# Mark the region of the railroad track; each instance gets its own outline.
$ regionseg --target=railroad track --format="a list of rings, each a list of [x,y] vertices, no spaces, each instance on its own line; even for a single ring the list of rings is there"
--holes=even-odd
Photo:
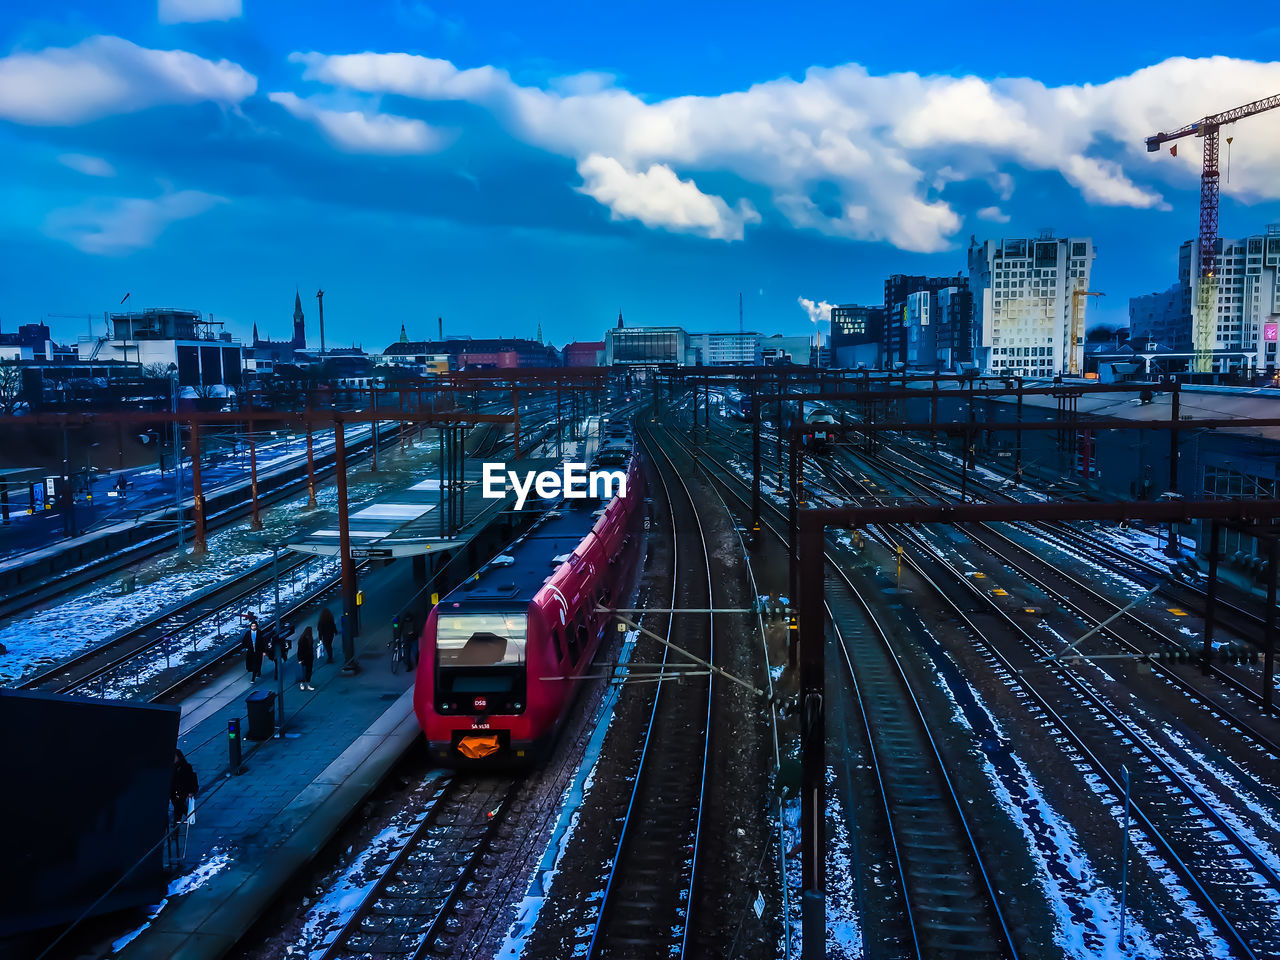
[[[1185,581],[1167,583],[1168,571],[1134,554],[1125,552],[1104,541],[1092,538],[1065,522],[1053,521],[1042,523],[1019,523],[1014,526],[1060,541],[1063,545],[1109,567],[1118,573],[1150,586],[1166,581],[1161,590],[1185,608],[1203,612],[1208,593],[1197,584]],[[938,460],[921,461],[905,450],[893,449],[894,456],[907,463],[891,461],[886,456],[859,454],[859,458],[888,466],[901,474],[914,475],[918,480],[953,484],[956,470],[948,461]],[[1215,599],[1215,613],[1218,624],[1242,637],[1258,636],[1265,627],[1264,618],[1219,594]],[[1007,490],[995,486],[984,478],[970,474],[969,487],[984,493],[986,499],[993,502],[1022,502]]]
[[[423,959],[447,948],[455,931],[454,915],[470,886],[486,873],[485,855],[510,817],[519,815],[519,778],[487,776],[465,777],[455,775],[442,780],[421,819],[366,892],[355,912],[310,956],[326,960],[365,960],[370,957]]]
[[[832,561],[826,572],[826,603],[839,656],[861,722],[896,875],[901,944],[918,960],[948,957],[1015,957],[1019,955],[993,884],[946,763],[933,736],[925,713],[888,635],[840,564]],[[787,537],[780,527],[786,518],[774,504],[767,505],[780,524],[776,525],[763,516],[762,523],[783,544]],[[720,483],[746,510],[750,504],[735,488],[745,484],[730,472]]]
[[[1222,796],[1208,797],[1203,783],[1208,771],[1195,778],[1087,680],[1067,671],[1046,672],[1042,663],[1051,652],[910,528],[890,528],[894,538],[912,547],[904,553],[904,562],[945,603],[974,646],[986,653],[992,668],[1008,684],[1022,691],[1052,725],[1052,731],[1069,744],[1069,759],[1096,774],[1113,799],[1123,796],[1121,766],[1140,771],[1133,788],[1135,824],[1152,842],[1153,849],[1176,874],[1234,953],[1248,958],[1280,957],[1280,883],[1274,855],[1252,832],[1250,810],[1232,809]],[[1004,629],[993,631],[985,620],[989,612]],[[969,608],[981,610],[985,624],[977,624]],[[1011,646],[995,636],[1013,636],[1019,641]],[[883,495],[866,490],[870,500]],[[770,511],[781,516],[781,511],[769,503]]]
[[[591,958],[685,956],[696,907],[697,864],[710,745],[709,737],[713,687],[711,676],[658,680],[633,787],[596,916],[572,952]],[[692,496],[674,464],[646,430],[639,431],[653,462],[670,509],[674,550],[671,607],[710,608],[713,595],[706,544]],[[714,662],[714,617],[692,615],[680,622],[679,644]],[[663,646],[663,673],[675,665],[670,648]],[[684,497],[673,496],[674,483],[667,483],[667,470],[678,479]],[[666,637],[673,638],[676,617],[667,614]],[[665,471],[654,452],[667,461]]]
[[[1267,856],[1245,839],[1221,806],[1195,787],[1109,699],[1085,680],[1070,671],[1046,671],[1039,663],[1051,652],[980,590],[915,537],[909,537],[915,548],[904,553],[904,561],[948,605],[975,645],[988,652],[1004,671],[1004,679],[1025,691],[1076,750],[1077,754],[1118,797],[1123,795],[1121,767],[1139,771],[1133,782],[1135,820],[1191,891],[1228,943],[1243,957],[1280,957],[1280,879]],[[1013,646],[993,639],[998,632],[980,626],[956,599],[958,584],[971,600],[984,604],[1006,629],[1000,632],[1021,642]]]
[[[966,534],[985,550],[1038,583],[1049,593],[1091,623],[1100,623],[1125,607],[1038,556],[1034,551],[987,524],[966,525]],[[1185,602],[1183,591],[1204,597],[1204,591],[1184,581],[1169,582],[1168,572],[1061,523],[1044,524],[1014,524],[1016,528],[1057,545],[1059,549],[1079,555],[1149,587],[1158,585],[1176,601]],[[885,458],[844,451],[851,466],[866,473],[880,472],[885,480],[891,475],[919,490],[919,496],[903,489],[905,499],[935,501],[949,496],[938,488],[936,475]],[[1164,651],[1186,651],[1187,645],[1180,639],[1147,623],[1135,612],[1125,612],[1120,619],[1149,642],[1142,644],[1112,628],[1099,631],[1135,654],[1151,654],[1151,642]],[[1269,743],[1269,738],[1199,685],[1166,664],[1153,660],[1153,669],[1195,697],[1204,699],[1216,712],[1260,743]],[[842,478],[833,478],[834,486],[823,486],[806,477],[806,489],[835,499],[883,502],[883,494],[867,488],[857,476],[847,470]],[[1257,671],[1239,671],[1210,662],[1209,673],[1229,689],[1259,705],[1261,677]],[[1232,630],[1244,644],[1262,633],[1263,619],[1235,605],[1222,603],[1221,610],[1228,623],[1219,618],[1220,636]],[[971,489],[986,488],[992,497],[1012,502],[1017,498],[970,478]],[[741,455],[748,455],[731,432],[716,439]],[[1084,600],[1072,600],[1065,594],[1068,590],[1077,592]],[[850,483],[863,487],[861,493],[850,489]],[[1056,580],[1061,586],[1054,588],[1044,580]],[[1043,575],[1032,574],[1030,565],[1042,571]],[[1011,553],[1030,559],[1014,560]],[[958,499],[957,488],[950,491]]]
[[[1090,624],[1100,624],[1114,616],[1127,629],[1123,632],[1118,625],[1098,630],[1133,654],[1187,650],[1184,641],[1144,619],[1139,613],[1126,609],[1127,604],[1111,598],[989,524],[968,524],[963,533],[979,547],[1041,587],[1044,591]],[[1243,731],[1265,744],[1270,739],[1193,681],[1157,660],[1152,660],[1153,668],[1192,695],[1210,701],[1218,712]],[[1256,671],[1244,671],[1244,677],[1215,663],[1209,663],[1210,674],[1229,689],[1257,704],[1261,705],[1260,678]],[[1074,550],[1125,575],[1124,565],[1109,562],[1104,548],[1087,549],[1096,542],[1074,532],[1077,545]],[[924,490],[922,481],[881,461],[875,465],[882,473],[892,472]],[[852,474],[845,473],[845,482],[860,483]],[[1035,536],[1045,535],[1038,527],[1028,527]],[[1052,542],[1063,531],[1052,531],[1047,539]],[[1243,634],[1239,643],[1245,645],[1248,634]]]
[[[57,693],[69,693],[86,687],[143,654],[161,647],[167,642],[213,616],[248,600],[273,583],[272,562],[266,561],[244,572],[231,581],[187,599],[73,657],[27,677],[15,684],[16,688]],[[300,569],[312,558],[290,557],[280,563],[279,573],[283,579]]]
[[[1044,669],[1044,661],[1052,652],[961,571],[957,570],[915,528],[887,526],[898,543],[912,546],[903,555],[905,564],[942,600],[974,645],[988,652],[1008,681],[1026,691],[1094,772],[1121,797],[1122,767],[1141,771],[1133,782],[1135,819],[1173,869],[1178,873],[1230,946],[1243,957],[1280,957],[1280,878],[1273,853],[1256,836],[1251,810],[1231,809],[1230,800],[1208,790],[1214,776],[1202,769],[1198,778],[1090,682],[1072,671]],[[972,606],[991,614],[1003,630],[980,626],[956,595],[970,599]],[[1015,644],[1004,643],[996,637],[1013,637]],[[1180,758],[1195,766],[1193,757]]]
[[[912,955],[922,960],[949,957],[1017,957],[1017,952],[988,872],[943,757],[930,730],[927,718],[885,630],[842,569],[832,564],[826,574],[826,606],[835,634],[840,657],[865,727],[871,761],[886,820],[898,878],[902,892]]]

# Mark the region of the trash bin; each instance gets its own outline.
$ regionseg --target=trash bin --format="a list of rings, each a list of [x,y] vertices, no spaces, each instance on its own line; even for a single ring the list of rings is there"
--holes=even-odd
[[[256,690],[249,695],[246,700],[248,720],[247,739],[256,741],[270,739],[273,735],[276,693],[274,691]]]

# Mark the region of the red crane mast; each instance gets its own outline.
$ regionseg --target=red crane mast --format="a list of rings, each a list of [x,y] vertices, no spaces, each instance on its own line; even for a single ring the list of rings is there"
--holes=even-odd
[[[1222,126],[1275,108],[1280,107],[1280,95],[1275,95],[1216,114],[1208,116],[1172,132],[1162,132],[1145,139],[1148,152],[1157,152],[1163,144],[1193,135],[1204,139],[1203,164],[1201,182],[1199,244],[1200,262],[1200,276],[1212,276],[1215,272],[1217,253],[1219,198],[1219,131]]]

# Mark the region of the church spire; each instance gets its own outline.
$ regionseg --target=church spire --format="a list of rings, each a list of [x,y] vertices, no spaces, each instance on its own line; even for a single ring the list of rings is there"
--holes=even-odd
[[[399,341],[401,343],[408,343],[407,333],[405,324],[402,323]]]
[[[293,317],[293,331],[292,346],[296,349],[305,349],[306,343],[304,315],[301,304],[299,291],[295,287],[295,307]]]
[[[624,324],[622,311],[620,308],[617,323],[617,329],[624,329]]]
[[[541,324],[539,321],[537,328],[536,340],[539,345],[543,345],[543,336]]]

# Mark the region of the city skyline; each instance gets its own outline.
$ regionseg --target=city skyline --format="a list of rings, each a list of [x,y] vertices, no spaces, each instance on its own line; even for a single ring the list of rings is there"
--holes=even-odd
[[[1126,323],[1128,298],[1165,289],[1176,280],[1179,245],[1195,235],[1199,153],[1194,141],[1148,156],[1142,137],[1280,90],[1280,63],[1265,61],[1277,31],[1243,12],[1230,27],[1199,22],[1189,4],[1163,6],[1159,24],[1143,13],[1081,4],[1078,18],[1022,14],[1000,27],[882,11],[745,11],[731,22],[704,12],[654,6],[644,18],[574,6],[542,18],[522,8],[392,2],[345,14],[343,5],[166,0],[125,11],[68,3],[56,23],[39,4],[20,2],[0,37],[0,129],[11,164],[0,231],[0,330],[47,319],[61,340],[87,333],[86,319],[117,307],[182,306],[213,314],[246,342],[256,322],[264,338],[288,335],[295,283],[310,321],[323,285],[329,342],[382,350],[406,324],[410,338],[433,336],[437,315],[449,334],[533,337],[539,325],[550,342],[598,338],[621,307],[630,323],[736,330],[739,291],[748,328],[794,335],[812,331],[810,303],[879,303],[886,275],[963,273],[969,240],[1036,235],[1042,227],[1095,240],[1094,287],[1107,292],[1090,321]],[[1230,180],[1224,179],[1221,236],[1251,235],[1280,220],[1280,184],[1265,171],[1280,158],[1280,115],[1254,117],[1236,127]],[[1086,29],[1104,10],[1113,29],[1100,37]],[[876,39],[911,28],[913,43],[884,44]]]

